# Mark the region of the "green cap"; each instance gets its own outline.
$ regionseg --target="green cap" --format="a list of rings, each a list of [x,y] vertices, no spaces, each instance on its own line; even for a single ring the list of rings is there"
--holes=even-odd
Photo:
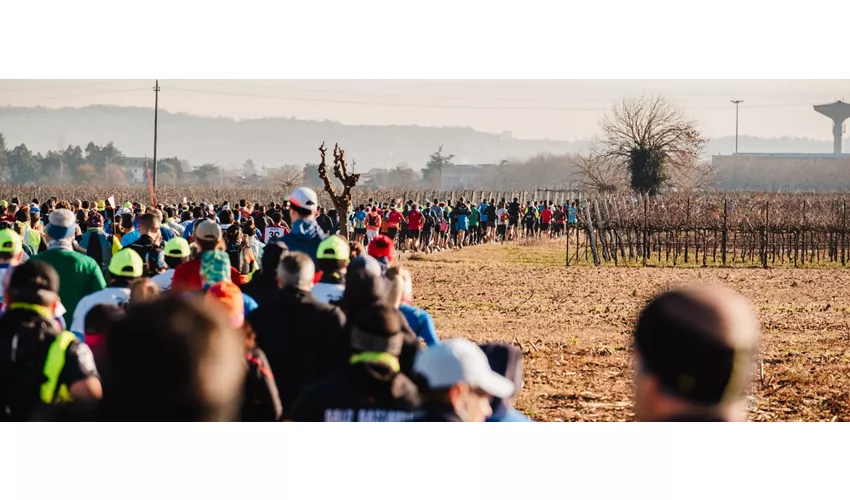
[[[17,233],[10,229],[2,229],[0,232],[0,252],[16,255],[23,250],[21,237]]]
[[[188,257],[191,253],[189,244],[187,240],[181,237],[176,237],[169,239],[164,248],[165,255],[169,257]]]
[[[132,208],[132,204],[130,202],[126,202],[123,204],[123,208],[127,209]]]
[[[133,278],[141,277],[144,271],[144,262],[138,253],[134,250],[129,248],[125,248],[116,253],[112,258],[108,267],[110,274],[114,276],[128,277]]]
[[[0,206],[7,207],[8,207],[8,202],[5,200],[0,200]]]
[[[336,235],[332,235],[322,241],[319,245],[317,251],[317,258],[320,259],[339,260],[348,261],[350,256],[350,248],[344,239]]]

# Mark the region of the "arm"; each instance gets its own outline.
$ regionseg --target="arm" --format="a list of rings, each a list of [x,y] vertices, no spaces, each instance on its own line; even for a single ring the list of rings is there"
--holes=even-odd
[[[102,388],[92,352],[88,346],[78,341],[74,341],[68,347],[65,357],[65,365],[60,376],[60,382],[66,385],[72,398],[79,401],[84,400],[99,400],[102,396]]]
[[[432,317],[425,310],[419,310],[419,314],[418,314],[420,322],[419,330],[416,335],[423,339],[428,347],[439,345],[440,341],[434,325]]]

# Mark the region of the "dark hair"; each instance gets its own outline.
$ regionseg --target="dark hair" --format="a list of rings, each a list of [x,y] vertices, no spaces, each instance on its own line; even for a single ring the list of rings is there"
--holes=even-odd
[[[219,214],[220,224],[232,224],[234,220],[233,211],[229,210],[222,210]]]
[[[239,413],[241,390],[245,374],[243,358],[243,339],[218,312],[206,309],[200,301],[177,296],[172,296],[137,304],[110,331],[105,353],[110,376],[104,380],[103,410],[111,421],[232,421]],[[150,370],[150,361],[157,360],[157,370]]]
[[[52,266],[42,261],[30,259],[11,270],[8,286],[8,296],[12,302],[21,302],[44,306],[48,305],[56,298],[59,288],[59,276]]]
[[[277,269],[280,263],[282,256],[288,253],[288,248],[283,242],[275,242],[267,245],[264,249],[261,261],[261,267],[264,273],[267,273],[271,276],[276,276]]]
[[[86,334],[104,334],[108,331],[123,318],[124,310],[113,304],[97,304],[91,308],[84,318],[84,329]]]
[[[271,212],[270,217],[272,220],[274,224],[278,225],[281,223],[282,219],[282,215],[280,211],[275,211]]]

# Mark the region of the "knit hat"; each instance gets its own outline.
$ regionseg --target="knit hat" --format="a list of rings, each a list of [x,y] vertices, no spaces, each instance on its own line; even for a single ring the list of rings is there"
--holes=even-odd
[[[73,239],[75,235],[75,228],[76,222],[74,213],[67,209],[59,209],[54,211],[50,214],[48,219],[49,223],[45,233],[53,240],[62,240]]]
[[[223,307],[232,326],[238,328],[244,325],[244,304],[243,295],[239,287],[235,284],[229,281],[223,281],[208,288],[205,295],[205,302],[208,304],[213,302]]]
[[[214,285],[223,281],[230,281],[230,259],[226,252],[218,250],[204,252],[201,257],[201,264],[200,273],[202,280],[205,285]]]
[[[393,308],[385,305],[376,305],[365,310],[354,319],[350,337],[351,348],[355,352],[389,353],[394,356],[400,356],[404,340],[401,332],[403,327],[400,313]]]
[[[103,216],[96,212],[91,212],[86,222],[88,227],[103,227]]]
[[[383,258],[387,258],[391,263],[394,259],[393,248],[393,240],[384,235],[379,235],[370,242],[368,248],[368,254],[374,258],[378,259]]]

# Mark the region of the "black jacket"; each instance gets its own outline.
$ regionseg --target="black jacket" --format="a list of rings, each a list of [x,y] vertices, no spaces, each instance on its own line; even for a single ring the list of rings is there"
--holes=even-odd
[[[275,381],[267,359],[262,350],[258,348],[252,348],[246,354],[246,359],[248,371],[244,385],[241,421],[249,422],[276,421],[282,417],[282,407]]]
[[[296,402],[291,412],[287,412],[287,419],[302,422],[340,421],[345,422],[388,422],[409,421],[415,417],[415,411],[420,402],[417,386],[402,373],[397,373],[387,366],[379,363],[357,363],[350,364],[306,390]]]
[[[419,422],[462,422],[463,420],[457,415],[452,407],[448,405],[437,403],[429,403],[422,406],[418,412],[414,421]]]
[[[276,278],[276,270],[273,270],[269,273],[261,269],[255,273],[249,282],[240,286],[241,291],[255,300],[260,308],[268,304],[272,301],[279,295],[280,291]]]
[[[349,340],[344,334],[345,315],[336,307],[316,301],[310,293],[293,288],[285,288],[266,305],[259,308],[249,314],[247,320],[257,334],[257,344],[266,354],[277,386],[281,402],[285,412],[304,388],[337,370],[349,361]]]

